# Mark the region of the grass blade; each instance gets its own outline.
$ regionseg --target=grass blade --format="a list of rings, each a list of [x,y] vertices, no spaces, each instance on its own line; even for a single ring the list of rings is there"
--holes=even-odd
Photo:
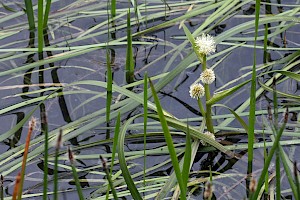
[[[130,9],[127,14],[127,44],[126,61],[126,81],[127,83],[131,83],[134,82],[134,62],[133,58],[132,41],[131,29],[130,16]]]
[[[117,150],[117,145],[120,129],[120,123],[121,125],[120,118],[120,113],[118,113],[117,119],[115,127],[114,138],[113,145],[111,161],[111,166],[110,171],[111,175],[112,173],[114,162],[115,157]]]
[[[117,151],[117,146],[118,140],[120,129],[120,113],[118,113],[117,119],[115,127],[113,143],[112,153],[111,162],[110,172],[110,176],[112,176],[113,167],[114,165],[115,156]],[[107,199],[108,199],[109,191],[111,186],[109,185],[107,189],[106,198]]]
[[[233,152],[229,150],[218,142],[212,139],[204,134],[203,133],[202,135],[203,131],[201,132],[195,128],[190,126],[189,129],[190,133],[193,138],[198,138],[196,139],[202,140],[217,149],[226,154],[230,157],[235,157],[237,156]],[[176,129],[180,130],[184,132],[187,132],[187,125],[184,123],[176,119],[168,117],[165,117],[166,120],[169,125],[170,126]],[[154,114],[149,114],[148,116],[153,119],[158,121],[160,120],[159,116],[158,116]]]
[[[207,105],[212,105],[226,97],[229,96],[238,90],[242,87],[250,82],[252,80],[248,80],[235,86],[231,88],[225,90],[221,92],[219,92],[213,95],[213,97],[209,100],[207,101]]]
[[[62,143],[62,136],[63,132],[61,128],[59,131],[59,133],[55,149],[55,153],[54,170],[54,175],[53,179],[54,183],[54,200],[58,200],[58,166],[59,150]]]
[[[51,6],[51,0],[47,0],[46,5],[44,16],[43,23],[43,29],[47,28],[48,23],[48,19]]]
[[[106,160],[103,158],[104,157],[100,155],[100,159],[102,163],[103,169],[106,174],[108,182],[109,182],[109,185],[112,191],[113,196],[115,200],[118,200],[118,197],[115,189],[113,185],[113,183],[111,179],[111,175],[108,169],[106,164]]]
[[[2,2],[0,2],[0,3],[4,9],[10,12],[14,12],[14,13],[18,11],[6,5]]]
[[[114,18],[116,15],[116,0],[111,0],[111,18]]]
[[[256,43],[258,35],[259,14],[260,10],[260,0],[256,0],[255,9],[255,30],[254,49],[253,62],[252,73],[251,84],[250,103],[249,123],[248,140],[248,168],[247,173],[250,174],[252,173],[252,169],[253,153],[254,137],[255,121],[256,99]]]
[[[281,177],[280,166],[280,155],[279,148],[277,148],[275,154],[275,161],[276,179],[276,200],[280,200],[281,198],[281,185],[280,181]],[[276,78],[274,78],[273,81],[273,99],[274,115],[274,119],[271,125],[271,126],[273,125],[275,130],[274,133],[276,135],[278,131],[278,105],[277,101],[278,101],[277,97],[276,84]]]
[[[297,162],[295,161],[293,166],[294,168],[293,167],[294,171],[295,182],[296,188],[296,194],[298,194],[296,199],[299,200],[300,190],[299,175],[297,166]]]
[[[43,24],[43,0],[38,0],[38,52],[41,53],[43,52],[43,27],[44,29]]]
[[[184,162],[182,170],[182,173],[183,185],[185,189],[187,188],[187,184],[188,182],[190,169],[191,161],[191,150],[192,152],[191,145],[191,139],[189,131],[189,127],[187,127],[186,138],[186,145],[184,157]],[[186,194],[186,191],[185,192]]]
[[[195,38],[194,37],[187,27],[183,24],[183,26],[182,26],[187,38],[191,44],[194,52],[197,56],[198,60],[202,62],[202,58],[203,59],[201,55],[199,54],[197,49],[196,46]]]
[[[248,133],[249,129],[247,124],[245,122],[235,111],[228,107],[224,105],[218,104],[216,104],[216,105],[224,107],[228,109],[234,116],[239,122],[245,130],[246,133]]]
[[[118,138],[118,155],[121,171],[122,169],[122,173],[127,185],[128,189],[129,189],[133,199],[138,200],[143,200],[143,199],[137,189],[132,179],[129,171],[127,165],[124,153],[124,143],[126,131],[130,123],[139,116],[135,116],[131,118],[123,125],[123,126]]]
[[[176,182],[176,175],[173,171],[169,178],[159,192],[155,198],[155,200],[158,200],[165,199],[165,198],[171,189],[175,186]],[[192,145],[192,160],[194,160],[198,149],[200,144],[200,140],[195,139]],[[200,128],[202,132],[204,129],[205,123],[202,122],[201,128]],[[183,161],[185,160],[181,160],[180,163],[180,167],[184,166],[183,165]]]
[[[284,123],[278,132],[273,143],[273,145],[271,149],[265,162],[265,164],[262,171],[257,184],[257,188],[260,188],[261,188],[265,179],[266,173],[268,173],[268,169],[273,156],[277,148],[278,148],[280,139],[287,122],[288,116],[288,111],[286,111]],[[257,189],[253,194],[250,199],[253,200],[257,200],[260,191],[261,190]]]
[[[287,159],[288,156],[285,153],[282,147],[282,146],[279,145],[279,149],[278,150],[280,154],[280,158],[283,165],[284,169],[286,173],[286,176],[288,180],[290,186],[293,194],[294,194],[294,198],[297,200],[299,200],[299,197],[300,193],[298,193],[297,182],[296,183],[294,182],[291,170],[288,164],[289,161]],[[295,181],[299,181],[300,180],[297,180]],[[279,197],[281,197],[280,195]]]
[[[46,112],[45,105],[43,104],[40,105],[41,113],[41,121],[42,131],[44,134],[45,139],[44,152],[44,171],[43,188],[43,199],[46,200],[48,199],[47,193],[48,189],[48,125]]]
[[[149,80],[149,84],[150,82],[151,89],[156,106],[159,117],[165,138],[168,148],[172,162],[172,163],[181,192],[180,197],[181,195],[181,199],[186,199],[186,188],[184,187],[184,183],[181,174],[179,164],[177,157],[172,139],[168,126],[167,122],[163,113],[162,107],[161,106],[157,95],[153,85],[150,79]]]
[[[144,141],[144,167],[143,165],[144,175],[143,179],[144,183],[144,188],[146,185],[146,148],[147,126],[148,110],[148,80],[147,82],[148,78],[147,72],[145,72],[144,77],[144,102],[143,106],[144,110]]]
[[[281,70],[276,70],[272,71],[269,73],[273,72],[277,72],[287,76],[290,78],[291,78],[297,81],[300,81],[300,74],[295,73],[293,72]]]
[[[264,165],[266,164],[266,160],[268,155],[266,143],[265,133],[263,131],[263,136],[264,152]],[[268,183],[269,177],[269,173],[266,173],[265,178],[264,189],[265,187],[264,191],[265,195],[268,195],[269,187],[269,181]]]
[[[107,71],[107,86],[106,91],[107,89],[106,107],[106,122],[108,126],[110,119],[110,110],[112,99],[112,82],[113,82],[111,65],[110,60],[110,56],[109,51],[107,48],[106,55]]]
[[[25,4],[27,19],[28,19],[29,29],[30,31],[34,31],[35,27],[34,15],[32,3],[32,0],[25,0]]]
[[[75,161],[73,153],[70,148],[69,146],[68,149],[68,154],[69,160],[71,164],[72,172],[74,179],[74,181],[76,185],[76,189],[78,194],[78,198],[81,200],[84,200],[84,198],[81,187],[79,177],[78,179],[78,175],[75,167],[75,163],[74,163]]]

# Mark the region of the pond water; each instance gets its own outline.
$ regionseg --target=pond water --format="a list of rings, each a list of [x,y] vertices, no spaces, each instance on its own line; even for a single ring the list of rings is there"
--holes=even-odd
[[[29,34],[26,16],[22,10],[23,1],[3,1],[3,5],[8,6],[13,12],[1,6],[0,74],[0,95],[1,103],[0,107],[1,133],[0,151],[2,155],[0,173],[5,175],[5,196],[11,196],[13,189],[15,177],[19,170],[22,153],[18,153],[24,143],[28,129],[27,122],[15,131],[9,132],[29,114],[43,99],[61,86],[66,86],[55,92],[53,97],[44,102],[44,108],[39,106],[33,115],[40,121],[41,112],[46,112],[49,129],[52,140],[49,146],[54,147],[54,141],[60,127],[66,128],[66,137],[62,150],[66,151],[66,146],[71,146],[77,157],[77,167],[84,171],[79,173],[80,178],[87,181],[81,184],[87,197],[101,196],[96,192],[101,181],[105,181],[103,174],[99,173],[101,166],[98,157],[99,153],[108,156],[111,151],[111,142],[100,142],[105,140],[109,131],[112,137],[115,120],[115,114],[108,128],[105,122],[105,112],[96,113],[106,108],[106,87],[100,87],[89,81],[99,81],[106,82],[106,48],[92,48],[99,44],[104,45],[111,36],[107,31],[107,23],[106,2],[98,1],[53,1],[50,14],[48,36],[50,48],[42,54],[46,61],[42,68],[40,64],[33,65],[40,59],[34,48],[31,52],[27,49],[37,47],[37,32]],[[149,29],[184,15],[193,3],[195,10],[210,3],[214,6],[214,0],[197,2],[175,1],[167,2],[172,9],[164,8],[162,1],[148,1],[148,11],[139,1],[141,14],[150,18],[147,22],[141,22],[139,26],[134,25],[136,18],[131,14],[134,46],[133,50],[135,65],[135,81],[143,80],[145,71],[150,78],[174,70],[192,52],[189,43],[179,52],[177,48],[186,40],[183,29],[178,29],[181,20],[157,29]],[[210,148],[204,149],[200,146],[191,170],[191,178],[197,180],[208,176],[209,169],[224,176],[218,176],[215,183],[214,199],[242,199],[246,197],[247,149],[239,148],[234,152],[241,155],[242,159],[231,158]],[[243,76],[251,70],[253,63],[253,44],[254,28],[236,34],[217,45],[217,53],[208,57],[208,65],[214,68],[216,75],[216,81],[211,87],[211,91],[218,92],[249,79],[251,75]],[[185,122],[189,121],[191,125],[200,126],[198,102],[189,97],[189,87],[201,74],[201,66],[195,59],[170,82],[159,90],[159,96],[163,109]],[[42,124],[38,126],[32,137],[37,144],[31,146],[24,188],[28,194],[36,194],[42,192],[43,167],[43,151],[39,150],[42,145]],[[237,120],[228,117],[229,111],[223,107],[217,107],[212,109],[216,117],[215,121],[218,141],[225,145],[237,144],[247,144],[247,136]],[[296,23],[281,34],[272,37],[269,42],[268,62],[277,61],[299,51],[300,37],[300,26]],[[240,8],[209,26],[206,31],[217,37],[239,25],[254,19],[254,1],[248,1]],[[125,43],[110,46],[110,53],[114,85],[126,86],[125,72],[126,54],[126,38]],[[71,200],[77,198],[73,181],[66,155],[62,154],[60,162],[60,190],[71,190],[60,197]],[[248,100],[250,93],[249,84],[232,95],[219,102],[235,110]],[[299,131],[299,122],[297,118],[300,107],[296,99],[280,98],[280,108],[289,103],[292,107],[287,132]],[[117,21],[116,39],[126,37],[126,9],[129,5],[127,1],[118,2],[117,7],[122,10],[118,14],[124,13]],[[186,20],[185,24],[191,32],[196,31],[215,10],[215,8]],[[299,97],[299,82],[289,79],[278,84],[278,90]],[[293,10],[300,1],[286,1],[281,5],[271,1],[271,14]],[[143,137],[126,140],[125,148],[126,152],[141,153],[143,149]],[[165,148],[163,135],[156,134],[147,141],[147,149]],[[271,92],[263,92],[257,99],[257,110],[266,110],[272,98]],[[258,177],[263,166],[263,147],[255,150],[254,173]],[[169,154],[158,155],[150,155],[146,163],[148,169],[169,159]],[[169,163],[148,173],[148,178],[163,177],[170,173],[171,165]],[[143,169],[143,156],[129,161],[132,175],[139,172]],[[130,110],[125,110],[121,118],[123,123],[132,116],[143,113],[142,105]],[[193,188],[191,198],[202,199],[203,193],[203,181]],[[128,132],[131,135],[142,133],[142,119],[138,119]],[[266,112],[261,116],[257,116],[257,133],[261,133],[267,116]],[[257,65],[263,67],[264,51],[260,47],[257,51]],[[50,148],[49,179],[53,178],[53,156],[54,148]],[[173,139],[182,147],[185,140],[180,131],[174,130],[177,136]],[[289,154],[292,161],[299,159],[295,156],[299,150],[293,146],[289,146]],[[281,69],[288,61],[270,66],[259,71]],[[113,103],[125,101],[125,96],[114,91]],[[143,84],[128,89],[137,94],[143,92]],[[246,44],[222,54],[216,54],[243,42],[244,37]],[[160,130],[159,123],[149,126],[150,131],[156,132]],[[261,15],[269,14],[266,2],[261,7]],[[278,22],[269,23],[271,33],[277,29]],[[284,176],[282,187],[283,191],[290,188]],[[265,84],[270,78],[270,74],[258,79]],[[299,74],[299,63],[290,70]],[[79,55],[60,59],[69,52]],[[263,138],[261,134],[256,137],[256,142],[261,142]],[[52,191],[53,181],[49,181],[49,191]],[[69,85],[80,81],[86,81],[85,83]],[[288,197],[291,192],[285,192],[283,196]],[[42,199],[38,195],[29,199]],[[53,62],[47,61],[52,58],[59,58]],[[147,29],[144,34],[134,34]],[[258,41],[258,46],[263,47],[262,41]],[[233,84],[225,86],[233,80],[237,80]],[[13,155],[5,161],[5,155]],[[243,119],[247,121],[248,115],[243,115]],[[247,106],[241,113],[249,111]],[[120,170],[117,164],[115,172]],[[275,49],[286,48],[285,51]],[[83,130],[84,134],[76,134]],[[270,168],[271,175],[274,169]]]

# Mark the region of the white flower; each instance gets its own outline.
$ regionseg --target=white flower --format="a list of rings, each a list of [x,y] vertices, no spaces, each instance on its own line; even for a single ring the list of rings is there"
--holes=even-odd
[[[209,137],[214,140],[215,140],[215,135],[212,133],[208,131],[204,132],[203,134]],[[209,144],[202,140],[200,141],[203,146],[208,146]]]
[[[197,84],[192,84],[190,87],[189,93],[190,93],[191,98],[199,99],[200,98],[203,96],[204,96],[205,92],[205,90],[203,86],[199,83],[195,83]]]
[[[200,80],[205,84],[210,84],[214,82],[215,80],[215,76],[214,71],[210,69],[207,69],[203,71],[200,75]]]
[[[195,42],[196,44],[197,49],[200,54],[208,55],[215,52],[216,50],[216,45],[213,37],[208,34],[207,35],[203,33],[202,36],[196,38]]]

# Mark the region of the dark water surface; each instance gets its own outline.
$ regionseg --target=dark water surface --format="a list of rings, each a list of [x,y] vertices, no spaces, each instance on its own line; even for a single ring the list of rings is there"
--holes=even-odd
[[[1,88],[0,97],[1,101],[0,109],[32,99],[49,94],[52,90],[34,93],[38,89],[51,88],[54,84],[63,85],[78,81],[88,80],[105,81],[106,71],[106,49],[99,49],[92,52],[46,65],[43,75],[36,72],[37,68],[30,70],[0,77]],[[53,1],[49,21],[50,31],[48,37],[50,45],[56,45],[60,47],[69,47],[107,42],[107,33],[77,42],[72,41],[87,30],[106,20],[103,16],[72,18],[80,15],[75,10],[83,6],[90,10],[105,10],[105,2],[95,1],[77,1],[79,5],[71,1]],[[183,54],[176,58],[169,69],[164,69],[173,54],[169,54],[153,64],[155,60],[178,45],[182,43],[183,29],[179,30],[177,24],[154,33],[148,33],[144,39],[138,38],[133,39],[153,42],[153,45],[134,45],[134,53],[136,72],[135,76],[136,80],[142,80],[144,72],[147,71],[149,76],[157,75],[173,69],[190,51],[187,46]],[[83,105],[80,105],[105,89],[89,85],[70,86],[60,92],[66,93],[83,89],[84,93],[65,95],[45,101],[45,110],[48,116],[49,130],[54,130],[62,126],[105,107],[105,98],[98,98]],[[205,175],[196,172],[202,170],[209,170],[209,165],[213,171],[229,174],[236,174],[236,179],[224,178],[217,182],[214,195],[219,199],[241,199],[246,196],[245,181],[247,162],[231,159],[224,155],[216,152],[206,153],[199,152],[192,167],[193,178],[199,178]],[[197,102],[189,97],[189,86],[198,78],[202,68],[196,65],[186,70],[160,91],[160,99],[164,109],[180,119],[194,118],[199,116]],[[225,84],[249,71],[253,63],[253,48],[237,48],[215,68],[217,80],[210,90],[215,91]],[[0,49],[17,48],[26,48],[31,41],[37,47],[37,31],[31,40],[27,25],[27,17],[23,14],[11,20],[8,20],[1,24],[0,28],[20,31],[12,37],[7,37],[0,40]],[[113,47],[112,61],[114,81],[117,85],[122,86],[126,84],[125,78],[126,46]],[[0,134],[8,131],[24,118],[37,104],[36,102],[28,106],[0,114]],[[43,165],[41,160],[35,159],[27,167],[28,176],[24,188],[29,189],[29,193],[36,193],[42,190]],[[228,29],[254,18],[246,17],[254,14],[253,8],[247,4],[233,17],[229,19],[210,32],[215,37]],[[88,143],[105,139],[106,135],[105,123],[69,141],[65,141],[64,146],[70,145],[74,148]],[[2,52],[0,60],[0,72],[26,65],[35,62],[39,59],[37,53],[28,53],[24,56],[13,59],[8,59],[2,56],[9,52]],[[28,127],[26,125],[18,130],[13,136],[0,143],[0,150],[1,154],[24,143]],[[248,85],[222,102],[234,110],[249,98],[250,92],[250,86]],[[286,31],[287,48],[299,48],[300,40],[300,29],[299,24]],[[299,96],[299,82],[288,80],[278,86],[279,90],[294,94]],[[61,190],[75,188],[71,173],[65,169],[61,169],[64,182],[59,184]],[[225,144],[247,143],[247,138],[245,134],[228,137],[222,136],[217,139]],[[97,180],[98,175],[86,173],[80,173],[80,178],[92,180],[83,184],[82,187],[91,186],[84,194],[89,194],[95,190],[92,186],[97,185],[93,180]],[[105,154],[109,148],[100,145],[89,149],[74,152],[79,155]],[[196,16],[186,23],[191,32],[199,27],[207,16]],[[5,177],[5,184],[8,188],[6,193],[11,195],[17,170],[14,170]],[[147,27],[153,26],[182,15],[186,11],[182,11],[155,21],[148,21]],[[99,165],[99,161],[96,159],[78,160],[78,168],[86,168]],[[131,140],[126,145],[126,151],[142,150],[143,146],[140,140]],[[254,171],[262,168],[263,164],[260,159],[263,155],[263,149],[255,150]],[[165,145],[163,137],[158,137],[147,143],[151,149]],[[146,162],[150,167],[165,160],[166,156],[153,156]],[[270,51],[270,60],[276,60],[292,52],[276,51]],[[257,110],[266,109],[268,103],[265,97],[258,98]],[[153,177],[170,172],[169,165],[152,173]],[[22,3],[22,1],[3,1],[20,12],[20,8],[16,3]],[[142,113],[142,107],[121,117],[123,121],[134,114]],[[116,38],[126,37],[126,28],[116,31]],[[257,50],[257,60],[259,64],[263,63],[263,50]],[[228,114],[228,110],[221,108],[213,110],[217,115]],[[208,66],[214,66],[222,57],[216,57],[208,61]],[[274,46],[283,47],[282,39],[279,35],[274,42]],[[56,55],[65,51],[52,51],[44,54],[44,58]],[[57,17],[62,12],[71,13],[74,9],[74,15],[70,15],[70,22],[65,16]],[[194,199],[202,199],[202,189],[200,186],[195,195]],[[41,136],[41,128],[39,124],[33,137]],[[124,8],[128,6],[127,2],[120,2],[117,7]],[[272,14],[278,14],[278,7],[272,5]],[[41,108],[35,112],[34,116],[40,120]],[[235,152],[244,156],[246,161],[247,150]],[[221,44],[217,48],[217,52],[229,47]],[[297,5],[298,1],[285,1],[285,4]],[[240,127],[239,123],[235,121],[229,124],[233,127]],[[140,86],[132,89],[138,93],[144,88]],[[51,180],[53,165],[49,165],[49,176]],[[74,199],[76,195],[67,193],[67,199]],[[257,126],[261,129],[262,121],[258,117]],[[133,25],[132,32],[136,32],[139,28]],[[218,134],[230,134],[225,129]],[[215,120],[216,126],[224,120]],[[263,83],[270,78],[266,76],[262,79]],[[1,13],[9,13],[5,9],[1,8]],[[34,92],[30,94],[19,95],[23,92]],[[145,29],[147,25],[143,24],[139,29]],[[185,142],[179,136],[177,142]],[[11,52],[15,55],[21,54],[23,52]],[[135,167],[133,173],[142,169]],[[290,8],[283,5],[283,11]],[[136,161],[142,164],[144,160],[140,159]],[[199,125],[199,122],[192,122],[193,125]],[[262,15],[266,7],[262,6]],[[107,31],[104,26],[100,31]],[[240,33],[240,38],[246,33]],[[68,160],[62,163],[68,165]],[[27,87],[33,83],[34,87]],[[270,93],[264,96],[271,97]],[[247,80],[242,78],[239,82]],[[38,83],[48,83],[43,85]],[[284,184],[282,189],[286,189]],[[131,133],[135,133],[134,129]]]

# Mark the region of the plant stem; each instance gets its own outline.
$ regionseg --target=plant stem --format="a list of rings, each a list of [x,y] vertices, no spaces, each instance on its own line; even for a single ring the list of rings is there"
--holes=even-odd
[[[61,128],[59,131],[59,135],[57,141],[55,149],[55,154],[54,171],[54,179],[53,177],[54,183],[54,195],[53,199],[56,200],[58,200],[58,162],[59,152],[60,146],[62,142],[62,136],[63,132]]]
[[[27,17],[29,26],[29,30],[32,31],[34,31],[35,28],[34,15],[33,9],[32,2],[31,0],[25,0],[25,4]]]
[[[43,0],[38,0],[38,52],[41,53],[43,52]]]
[[[214,131],[212,119],[211,105],[209,105],[206,103],[206,114],[205,114],[207,130],[212,133],[214,133]],[[210,88],[208,84],[204,84],[205,92],[206,102],[209,101],[211,97],[210,96]],[[207,67],[206,66],[206,55],[203,55],[202,58],[202,71],[205,71]]]
[[[201,113],[204,118],[206,116],[206,112],[205,112],[201,99],[197,99],[198,105]]]
[[[35,118],[32,118],[29,123],[29,127],[26,139],[24,152],[23,157],[22,165],[21,170],[21,171],[17,177],[16,184],[18,186],[17,191],[17,196],[16,196],[18,200],[20,200],[22,199],[22,195],[24,179],[25,176],[26,166],[28,154],[30,143],[31,136],[34,129],[36,125],[36,121]],[[18,182],[18,178],[20,178],[19,180],[19,184]]]
[[[207,123],[207,130],[212,133],[214,134],[214,131],[212,119],[211,107],[212,106],[208,105],[206,107],[206,115],[205,115]]]
[[[51,0],[47,0],[46,5],[45,11],[43,19],[43,29],[46,29],[48,24],[48,20],[51,4]]]
[[[45,139],[44,148],[44,172],[43,189],[43,199],[46,200],[48,199],[48,194],[47,196],[48,188],[48,125],[46,112],[45,105],[43,104],[40,105],[41,113],[41,123],[42,131],[44,135]]]
[[[100,154],[100,159],[102,163],[103,169],[107,177],[108,182],[112,192],[114,199],[117,200],[118,198],[116,191],[113,185],[112,178],[111,180],[111,175],[108,168],[107,169],[106,161]]]
[[[76,170],[74,161],[75,161],[73,153],[69,147],[68,148],[68,154],[71,165],[73,177],[74,178],[74,182],[75,182],[78,195],[78,197],[80,200],[84,200],[84,198],[81,187],[79,178]]]

